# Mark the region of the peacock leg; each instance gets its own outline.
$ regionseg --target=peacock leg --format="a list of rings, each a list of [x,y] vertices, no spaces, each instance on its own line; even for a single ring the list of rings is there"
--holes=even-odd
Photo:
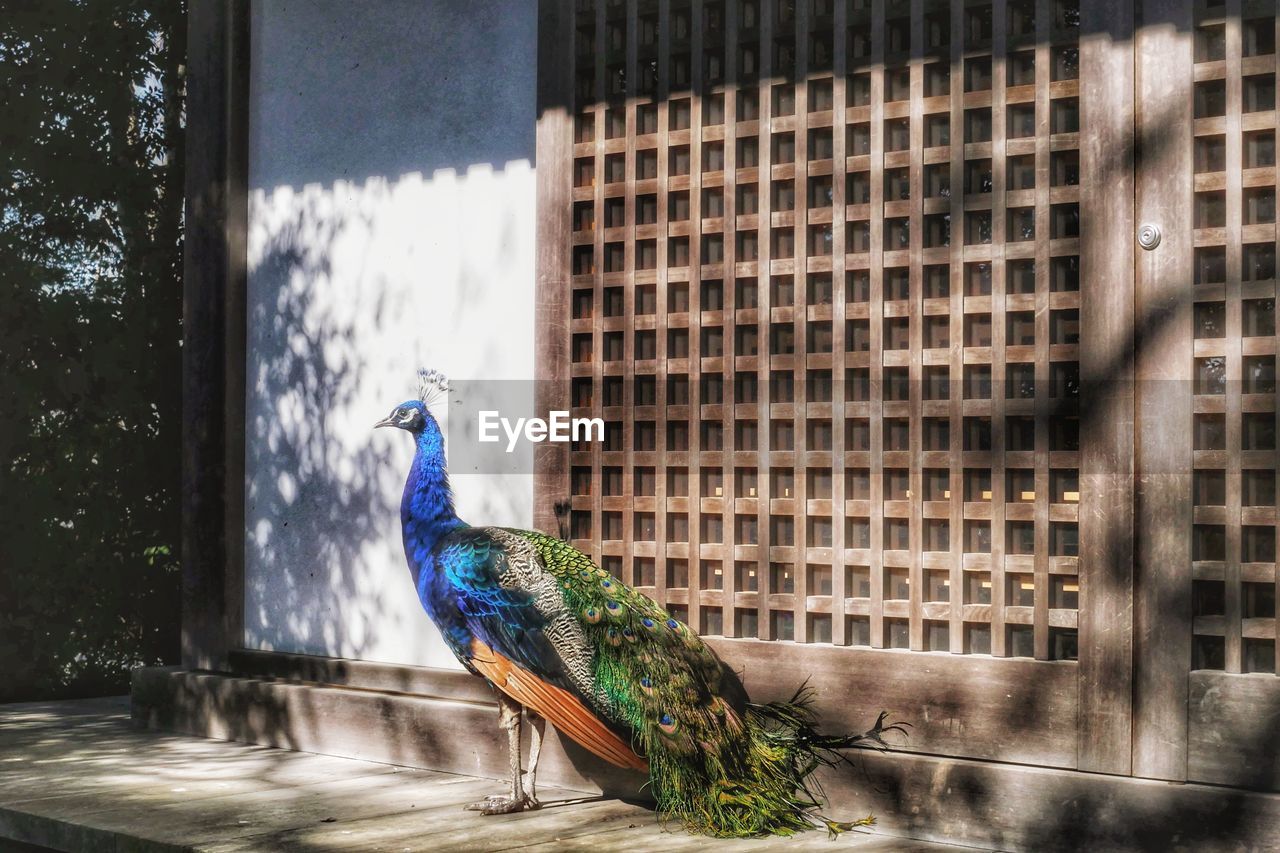
[[[513,813],[532,807],[530,799],[524,794],[521,781],[521,730],[522,706],[504,694],[499,693],[499,726],[507,732],[512,780],[511,796],[491,795],[482,801],[468,804],[465,809],[479,811],[483,814],[488,815]]]
[[[531,709],[526,709],[526,714],[532,730],[531,737],[531,747],[529,763],[527,785],[528,789],[527,794],[532,809],[541,806],[536,797],[536,775],[546,724],[546,719]]]

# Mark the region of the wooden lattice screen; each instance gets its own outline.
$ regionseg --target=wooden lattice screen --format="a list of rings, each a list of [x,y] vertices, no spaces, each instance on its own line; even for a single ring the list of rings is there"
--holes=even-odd
[[[1046,659],[1075,658],[1078,594],[1080,257],[1079,10],[1072,0],[962,3],[879,0],[580,0],[575,4],[571,376],[574,412],[607,420],[606,441],[572,448],[570,536],[608,568],[654,596],[705,634]]]
[[[1193,106],[1195,191],[1192,224],[1195,305],[1191,348],[1193,379],[1191,428],[1194,451],[1192,571],[1194,623],[1193,668],[1242,673],[1275,673],[1276,651],[1276,348],[1275,329],[1276,213],[1276,16],[1272,2],[1197,3],[1195,11]]]

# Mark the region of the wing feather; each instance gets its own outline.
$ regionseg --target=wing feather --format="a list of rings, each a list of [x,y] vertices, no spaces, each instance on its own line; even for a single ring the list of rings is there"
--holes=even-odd
[[[558,730],[602,759],[620,767],[648,773],[648,763],[568,691],[544,681],[534,674],[522,668],[476,639],[472,642],[471,664],[500,690],[519,703],[543,716]]]
[[[631,731],[637,750],[654,760],[655,754],[680,754],[688,760],[712,760],[712,744],[721,744],[738,732],[748,703],[739,679],[690,628],[650,599],[601,569],[585,554],[568,543],[531,531],[517,532],[536,547],[540,564],[559,581],[562,597],[578,617],[593,651],[596,691],[590,698],[600,716]]]

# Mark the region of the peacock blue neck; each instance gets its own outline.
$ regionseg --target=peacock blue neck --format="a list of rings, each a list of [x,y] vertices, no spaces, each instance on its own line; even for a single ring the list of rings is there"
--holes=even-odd
[[[426,559],[441,537],[464,524],[457,516],[448,480],[442,440],[438,429],[427,428],[415,435],[417,449],[402,498],[401,513],[406,554],[415,573],[415,583],[425,566]]]

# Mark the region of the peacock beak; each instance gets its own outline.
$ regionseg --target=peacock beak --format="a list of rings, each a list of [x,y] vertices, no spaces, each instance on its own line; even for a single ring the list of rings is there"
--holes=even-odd
[[[395,422],[390,415],[374,424],[373,428],[388,427],[394,427],[398,425]]]

